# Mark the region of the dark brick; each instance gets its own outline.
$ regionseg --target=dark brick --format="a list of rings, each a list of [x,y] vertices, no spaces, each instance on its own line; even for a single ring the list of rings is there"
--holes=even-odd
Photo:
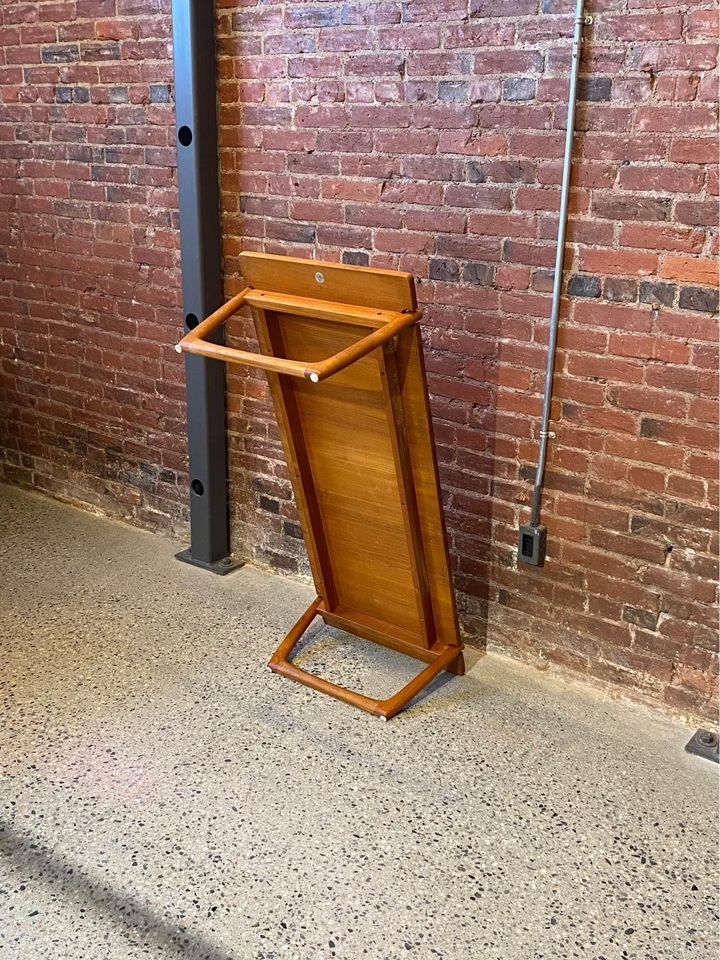
[[[658,621],[658,614],[654,612],[624,604],[622,614],[622,618],[625,622],[633,624],[652,631],[656,630]]]
[[[259,505],[262,510],[275,514],[279,514],[280,510],[280,506],[279,501],[260,494],[259,501]]]
[[[717,510],[713,508],[703,508],[690,504],[678,502],[669,502],[666,506],[666,515],[669,520],[679,522],[692,527],[696,527],[707,530],[717,531]]]
[[[100,43],[87,43],[82,45],[82,59],[85,61],[108,61],[120,59],[120,45],[118,41],[108,41]]]
[[[717,202],[710,200],[704,201],[680,201],[676,203],[675,210],[675,219],[680,223],[694,226],[705,227],[716,224],[717,218]]]
[[[537,91],[537,81],[529,77],[522,78],[510,78],[503,80],[502,87],[502,95],[504,100],[509,101],[522,101],[531,100],[535,98]]]
[[[117,14],[116,5],[116,0],[77,0],[76,5],[76,13],[78,18],[86,18],[109,17]]]
[[[429,276],[431,280],[448,281],[454,282],[459,280],[460,276],[460,270],[459,265],[456,261],[444,259],[439,259],[435,258],[430,260],[429,267]]]
[[[600,296],[601,288],[600,277],[589,275],[576,274],[571,277],[568,283],[567,292],[569,296],[595,298]]]
[[[272,220],[268,221],[266,229],[268,237],[283,240],[300,243],[314,243],[316,239],[316,228],[313,224],[300,223],[285,221]]]
[[[58,103],[71,103],[73,96],[73,87],[57,87],[55,93],[55,98]]]
[[[90,92],[89,88],[85,87],[75,87],[73,91],[73,100],[78,103],[90,103]]]
[[[302,540],[303,538],[302,528],[298,523],[291,521],[283,521],[283,534],[294,539]]]
[[[285,17],[285,25],[291,29],[309,29],[319,27],[337,26],[341,21],[341,6],[323,6],[319,7],[297,8],[287,10]]]
[[[71,63],[79,61],[80,57],[79,43],[68,44],[43,47],[41,51],[41,58],[43,63]]]
[[[350,265],[365,266],[369,265],[369,257],[368,253],[361,251],[343,251],[342,258],[342,262]]]
[[[128,198],[128,192],[126,187],[112,184],[108,184],[106,187],[106,197],[109,203],[120,203],[127,202]]]
[[[495,278],[495,270],[493,266],[488,264],[471,262],[466,264],[463,269],[462,278],[464,282],[486,286],[493,286]]]
[[[401,7],[392,3],[368,3],[364,0],[360,2],[343,3],[340,21],[345,25],[395,24],[401,21]]]
[[[94,147],[83,144],[68,144],[68,159],[84,163],[101,163],[105,161],[104,148],[100,147]],[[82,131],[85,135],[87,131]]]
[[[537,13],[537,0],[470,0],[469,18],[511,17],[515,18]]]
[[[298,572],[298,564],[296,559],[278,552],[266,549],[259,551],[259,558],[270,566],[279,569],[294,573]]]
[[[535,178],[536,173],[535,166],[530,160],[499,160],[479,161],[471,160],[467,166],[467,181],[475,183],[493,182],[498,183],[525,183],[532,182]]]
[[[171,88],[169,84],[151,84],[149,88],[150,101],[154,103],[166,103],[171,102]]]
[[[287,159],[288,169],[294,173],[310,173],[331,175],[339,173],[339,162],[338,157],[331,154],[318,154],[311,151],[301,154],[288,154]]]
[[[630,529],[632,533],[639,533],[645,531],[650,531],[655,532],[657,521],[657,517],[648,517],[641,515],[631,515]],[[662,503],[657,504],[654,510],[652,510],[653,504],[651,500],[649,508],[643,504],[643,509],[650,509],[659,515],[663,513]]]
[[[657,438],[660,432],[660,426],[655,419],[648,417],[641,418],[640,436],[646,438]]]
[[[679,304],[680,308],[695,311],[709,313],[715,313],[718,309],[718,290],[714,289],[695,287],[683,287],[680,291]]]
[[[444,102],[468,102],[470,95],[470,84],[464,81],[448,80],[439,81],[438,88],[438,99]]]
[[[614,277],[607,277],[603,284],[603,296],[608,300],[618,302],[635,302],[638,297],[638,285],[636,280]]]
[[[121,164],[126,162],[126,146],[108,146],[104,148],[104,155],[100,158],[94,160],[98,163],[105,162],[111,164]]]
[[[76,159],[78,155],[74,153],[74,147],[78,144],[84,143],[87,139],[87,130],[76,125],[70,125],[63,128],[55,127],[53,136],[56,141],[66,143],[67,159]]]
[[[676,288],[674,284],[650,281],[641,281],[639,289],[640,297],[641,302],[657,305],[672,306],[675,298]]]
[[[611,88],[612,82],[610,77],[580,77],[578,85],[578,101],[609,101],[611,98]]]
[[[593,211],[596,216],[607,219],[626,221],[634,220],[643,221],[666,221],[670,219],[672,200],[668,198],[657,198],[626,196],[602,196],[594,202]]]

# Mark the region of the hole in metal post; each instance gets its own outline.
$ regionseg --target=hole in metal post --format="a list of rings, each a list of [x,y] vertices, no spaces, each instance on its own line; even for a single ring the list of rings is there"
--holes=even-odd
[[[194,493],[199,496],[202,496],[204,492],[204,486],[200,480],[194,479],[191,483],[191,488]]]
[[[199,321],[198,317],[193,313],[188,313],[185,318],[185,322],[188,329],[192,330],[198,325]]]
[[[189,146],[192,141],[192,131],[188,126],[184,125],[179,128],[177,136],[179,141],[182,146]]]

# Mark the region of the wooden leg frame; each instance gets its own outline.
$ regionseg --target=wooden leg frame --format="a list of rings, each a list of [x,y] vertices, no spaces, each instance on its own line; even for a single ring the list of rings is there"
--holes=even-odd
[[[447,669],[456,674],[464,673],[463,647],[447,646],[439,650],[433,660],[422,671],[395,694],[384,700],[370,698],[302,670],[288,659],[293,650],[320,610],[322,600],[318,596],[292,628],[270,659],[268,665],[272,671],[340,700],[387,721],[398,713],[443,670]],[[436,651],[427,651],[432,655]]]

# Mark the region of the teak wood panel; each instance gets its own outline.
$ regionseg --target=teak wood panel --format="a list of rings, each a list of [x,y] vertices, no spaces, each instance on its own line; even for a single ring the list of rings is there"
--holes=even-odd
[[[301,483],[315,521],[310,523],[320,565],[321,594],[328,610],[343,609],[349,618],[357,611],[385,624],[388,629],[399,628],[404,636],[415,636],[419,642],[422,631],[391,441],[390,429],[377,357],[368,356],[320,384],[286,378],[274,385],[275,398],[281,402],[292,426],[292,451],[287,454],[298,462]],[[300,355],[316,361],[351,344],[357,338],[348,327],[287,315],[263,312],[258,323],[265,326],[272,350],[290,359]],[[320,556],[328,558],[324,566]]]
[[[421,343],[417,327],[398,336],[396,348],[387,346],[319,384],[268,374],[316,584],[323,601],[320,611],[327,621],[406,652],[459,642],[430,426]],[[319,360],[359,339],[367,330],[316,319],[254,309],[261,351],[291,359]],[[387,306],[398,308],[397,300]]]

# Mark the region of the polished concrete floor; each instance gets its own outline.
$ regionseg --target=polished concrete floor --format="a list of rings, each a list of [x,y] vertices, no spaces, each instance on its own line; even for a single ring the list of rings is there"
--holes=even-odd
[[[473,658],[468,676],[444,680],[393,722],[383,723],[266,671],[267,656],[312,596],[309,587],[247,567],[224,579],[174,561],[175,543],[9,487],[0,488],[0,960],[121,960],[150,957],[219,960],[396,960],[559,960],[571,958],[704,960],[717,957],[717,767],[682,751],[691,731],[632,706],[610,701],[498,657]],[[406,659],[323,627],[299,655],[314,669],[375,694],[391,689],[416,668]]]

